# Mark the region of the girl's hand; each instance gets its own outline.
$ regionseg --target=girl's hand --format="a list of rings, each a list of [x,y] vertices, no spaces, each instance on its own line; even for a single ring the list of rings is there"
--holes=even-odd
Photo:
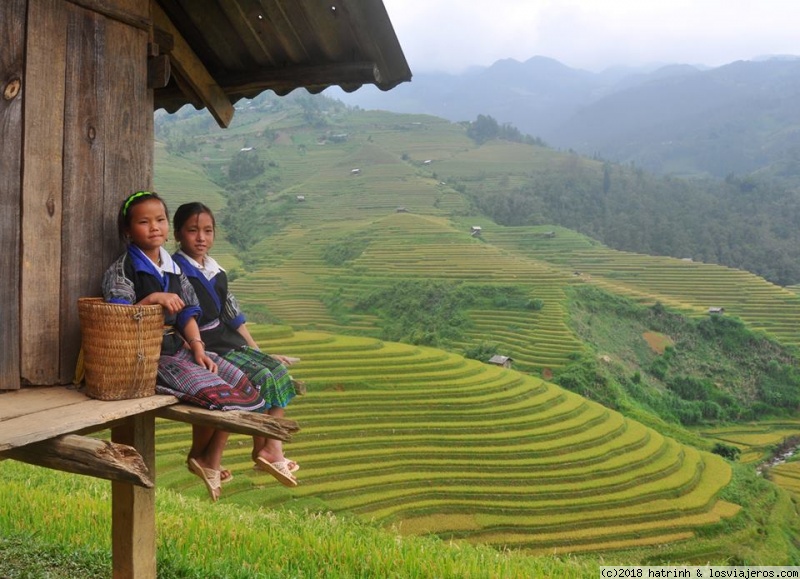
[[[178,294],[165,292],[154,292],[139,302],[143,305],[147,305],[156,304],[160,305],[170,313],[175,314],[181,311],[185,307],[185,303]]]
[[[270,354],[270,356],[280,362],[286,366],[290,366],[297,361],[297,358],[290,357],[282,355]]]
[[[197,364],[207,369],[213,373],[218,373],[218,365],[209,357],[205,351],[199,348],[193,349],[194,358]]]

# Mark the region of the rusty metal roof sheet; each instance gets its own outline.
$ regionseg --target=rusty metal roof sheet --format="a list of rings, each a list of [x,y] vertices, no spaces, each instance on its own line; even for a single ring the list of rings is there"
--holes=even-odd
[[[315,94],[334,84],[349,92],[369,82],[386,91],[411,78],[411,73],[382,0],[154,0],[175,27],[171,34],[180,36],[232,103],[242,98],[251,98],[268,89],[282,96],[297,88],[302,87]],[[171,79],[165,87],[155,89],[155,106],[173,112],[188,102],[198,107],[205,106],[200,96],[191,90],[173,65]]]

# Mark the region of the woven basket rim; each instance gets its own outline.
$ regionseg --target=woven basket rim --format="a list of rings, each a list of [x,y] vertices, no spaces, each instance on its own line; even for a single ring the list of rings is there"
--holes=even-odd
[[[93,306],[109,307],[132,308],[130,307],[143,308],[154,312],[156,311],[161,312],[162,306],[155,304],[143,305],[145,304],[124,304],[108,302],[102,297],[93,297],[78,297],[78,303],[79,307],[95,307]]]

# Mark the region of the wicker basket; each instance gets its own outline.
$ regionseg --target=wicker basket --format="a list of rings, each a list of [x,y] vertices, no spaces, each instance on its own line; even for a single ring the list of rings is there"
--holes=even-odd
[[[155,305],[145,306],[112,304],[104,302],[101,298],[79,298],[78,305],[82,339],[84,373],[87,396],[102,400],[114,400],[138,398],[154,395],[159,357],[161,348],[164,318],[161,306]]]

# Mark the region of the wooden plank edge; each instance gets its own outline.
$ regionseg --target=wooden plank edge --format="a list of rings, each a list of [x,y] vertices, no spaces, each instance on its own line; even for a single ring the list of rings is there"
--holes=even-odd
[[[0,458],[8,458],[35,465],[62,471],[130,484],[147,488],[154,488],[154,481],[141,455],[131,446],[83,436],[69,434],[5,451],[0,454]]]
[[[161,408],[155,411],[155,415],[159,417],[193,424],[212,427],[228,432],[276,439],[286,442],[290,440],[293,433],[299,431],[299,426],[295,421],[281,418],[276,418],[264,413],[241,411],[226,411],[210,410],[185,404],[178,404]]]

